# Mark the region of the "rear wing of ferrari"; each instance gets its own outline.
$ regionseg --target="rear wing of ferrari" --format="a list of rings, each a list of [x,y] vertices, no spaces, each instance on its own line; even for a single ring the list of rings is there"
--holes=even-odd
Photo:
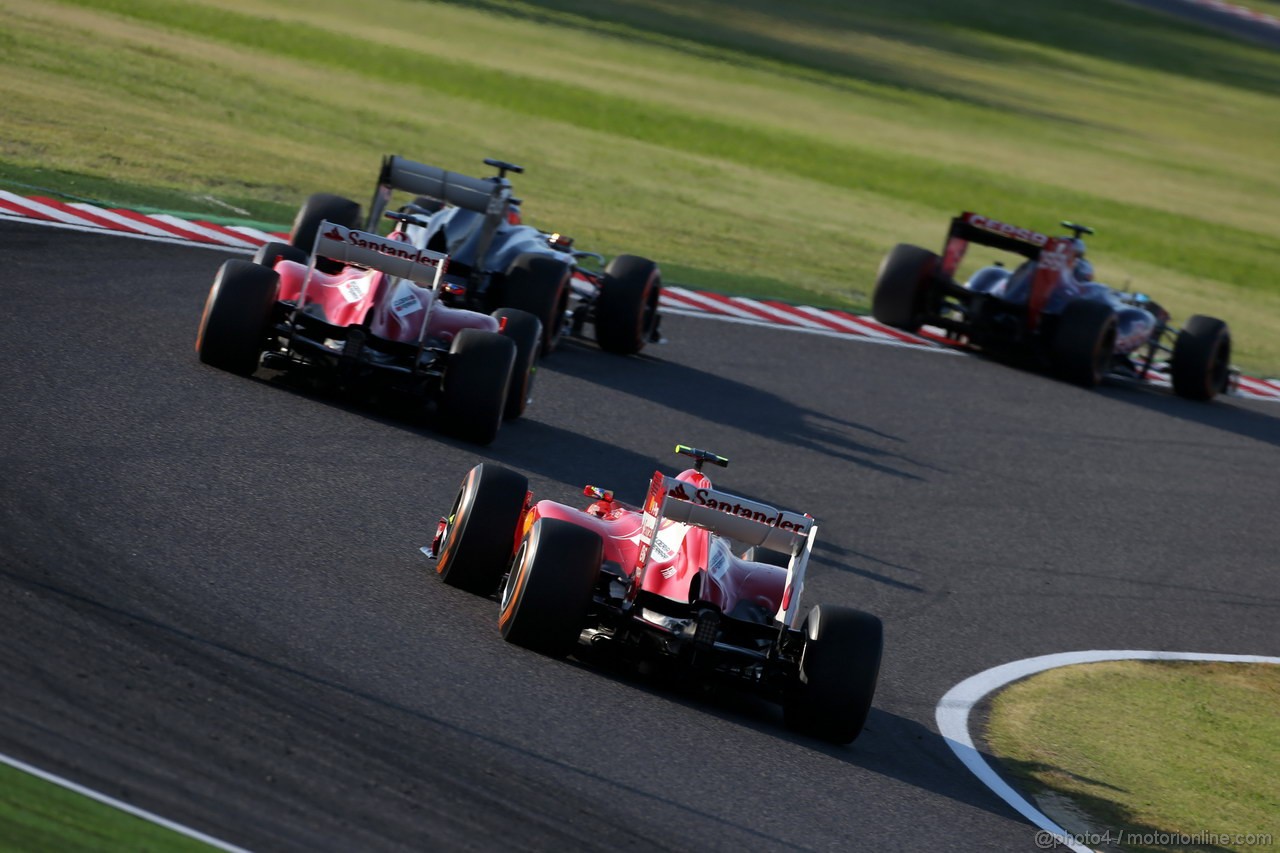
[[[291,349],[300,332],[299,321],[307,304],[306,297],[315,275],[317,258],[323,257],[416,282],[438,294],[448,260],[447,254],[417,248],[408,243],[353,229],[325,220],[320,223],[307,271],[289,321],[289,341]],[[356,302],[368,295],[367,282],[346,278],[338,285],[349,302]],[[417,352],[411,371],[416,375],[426,346],[428,324],[423,322],[416,342]],[[406,298],[417,300],[413,295]]]
[[[801,617],[799,606],[807,565],[817,530],[816,520],[810,515],[783,510],[708,487],[701,487],[654,472],[645,504],[642,525],[642,545],[639,555],[637,570],[642,573],[650,561],[650,546],[665,520],[698,527],[752,546],[790,554],[785,592],[775,619],[788,627],[797,627]]]
[[[478,178],[449,171],[394,155],[384,157],[377,185],[370,208],[370,216],[367,228],[372,231],[387,208],[392,192],[398,190],[439,200],[444,203],[494,217],[504,216],[512,193],[511,183],[504,178]]]
[[[387,238],[370,232],[352,229],[327,221],[322,221],[318,229],[307,280],[311,279],[316,257],[323,257],[409,279],[436,290],[447,265],[449,255],[425,249],[419,249],[408,243]]]

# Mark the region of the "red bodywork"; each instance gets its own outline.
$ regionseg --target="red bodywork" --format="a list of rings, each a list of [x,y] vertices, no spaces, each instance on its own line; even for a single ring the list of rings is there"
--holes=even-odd
[[[783,605],[788,571],[782,567],[744,560],[734,555],[727,540],[702,528],[666,519],[660,523],[651,548],[645,529],[645,510],[610,498],[597,500],[582,510],[549,500],[538,501],[528,508],[517,530],[517,545],[539,517],[561,519],[597,532],[603,541],[603,558],[606,564],[613,563],[630,582],[627,598],[633,601],[642,590],[679,603],[706,602],[728,615],[757,622],[769,622]],[[690,468],[668,482],[686,483],[695,488],[710,488],[710,480],[702,473]],[[655,510],[653,493],[647,502],[651,511]],[[655,475],[655,483],[664,482],[661,473]]]
[[[438,299],[432,290],[408,279],[392,277],[381,271],[354,266],[347,266],[332,274],[312,269],[301,310],[334,326],[345,327],[367,323],[371,335],[388,340],[416,345],[425,330],[425,339],[440,341],[447,345],[465,327],[498,332],[500,323],[491,316],[468,310],[451,308]],[[273,266],[281,279],[277,300],[297,303],[308,273],[308,265],[279,258]]]
[[[448,344],[463,329],[480,329],[490,333],[499,330],[498,320],[486,314],[450,307],[438,298],[433,290],[409,278],[402,278],[362,266],[346,265],[335,274],[278,257],[273,267],[280,278],[280,288],[275,300],[291,302],[307,314],[343,328],[366,323],[370,333],[387,341],[414,343],[427,339]],[[388,235],[387,240],[408,243],[401,226]]]

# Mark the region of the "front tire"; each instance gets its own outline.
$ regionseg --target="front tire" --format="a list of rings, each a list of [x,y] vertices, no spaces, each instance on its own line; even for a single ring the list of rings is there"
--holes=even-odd
[[[1052,338],[1050,357],[1053,368],[1065,380],[1086,388],[1093,388],[1100,384],[1114,354],[1117,335],[1117,320],[1114,309],[1106,303],[1084,299],[1079,299],[1068,304],[1060,316]]]
[[[516,344],[498,333],[469,328],[460,331],[454,338],[442,381],[439,422],[443,431],[456,437],[487,446],[495,439],[503,418],[503,413],[516,356]]]
[[[1231,340],[1227,324],[1219,319],[1202,315],[1192,315],[1184,326],[1175,343],[1171,361],[1171,382],[1176,394],[1187,399],[1206,401],[1226,391],[1229,380]]]
[[[811,609],[804,623],[805,643],[797,681],[784,697],[784,715],[787,726],[797,732],[838,744],[849,744],[860,734],[871,706],[877,683],[883,647],[883,627],[880,619],[871,614],[849,608],[819,604]]]
[[[506,641],[555,657],[563,656],[572,651],[583,627],[603,557],[603,541],[595,532],[561,519],[541,518],[535,522],[521,544],[503,589],[500,602],[499,630]]]
[[[270,323],[279,285],[279,277],[273,270],[241,259],[233,259],[222,263],[209,292],[200,322],[195,349],[203,363],[240,375],[247,376],[254,372],[267,345]]]
[[[920,247],[908,244],[898,244],[884,258],[878,270],[873,296],[872,313],[875,319],[886,325],[914,333],[924,324],[934,287],[935,276],[940,259],[938,255]]]
[[[570,279],[572,272],[570,265],[553,257],[536,253],[525,253],[518,256],[507,269],[500,299],[502,306],[522,310],[534,315],[542,324],[541,356],[545,356],[554,351],[561,337],[570,293]]]
[[[542,338],[542,326],[537,318],[527,312],[509,308],[500,308],[491,315],[505,323],[501,334],[514,342],[516,347],[516,356],[504,409],[504,419],[510,421],[519,418],[524,412],[531,397],[536,371],[536,361]]]
[[[358,203],[347,198],[325,193],[318,193],[310,196],[296,214],[289,236],[289,244],[301,250],[309,256],[313,251],[320,224],[324,219],[354,230],[360,228],[361,208]],[[319,259],[317,265],[322,271],[332,273],[341,269],[341,262],[329,259]]]
[[[521,474],[493,463],[481,464],[472,468],[463,481],[447,519],[447,524],[436,566],[437,573],[445,584],[479,595],[488,595],[495,592],[515,546],[516,529],[528,494],[528,479]]]
[[[619,255],[612,260],[605,269],[595,307],[595,336],[601,348],[610,352],[627,355],[639,352],[654,333],[658,320],[658,310],[661,288],[661,274],[656,262],[633,255]]]
[[[258,248],[253,257],[252,263],[270,268],[274,268],[276,264],[282,260],[287,260],[305,265],[309,263],[309,257],[308,253],[290,244],[278,242],[268,242]]]

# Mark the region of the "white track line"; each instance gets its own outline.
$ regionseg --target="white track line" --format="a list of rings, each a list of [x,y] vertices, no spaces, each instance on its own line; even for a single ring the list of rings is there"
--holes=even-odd
[[[229,853],[250,853],[246,849],[234,845],[110,797],[1,753],[0,762],[21,771],[137,817]]]
[[[1188,661],[1280,664],[1280,657],[1205,653],[1122,650],[1094,650],[1061,653],[1021,660],[992,668],[966,679],[949,690],[938,703],[935,716],[939,731],[952,751],[993,792],[1040,829],[1054,834],[1056,844],[1080,853],[1095,853],[1092,849],[1077,842],[1072,835],[1035,807],[1000,777],[976,748],[969,730],[969,719],[972,709],[988,695],[1018,680],[1049,669],[1085,663],[1125,660],[1168,661]]]
[[[81,225],[64,222],[53,222],[33,219],[29,217],[0,211],[0,221],[8,221],[39,225],[67,230],[104,235],[127,237],[133,239],[177,245],[217,250],[225,252],[251,254],[253,250],[224,245],[205,243],[179,237],[175,235],[170,236],[162,232],[154,235],[150,234],[131,233],[106,229],[95,225]],[[105,215],[99,210],[95,210],[100,215]]]

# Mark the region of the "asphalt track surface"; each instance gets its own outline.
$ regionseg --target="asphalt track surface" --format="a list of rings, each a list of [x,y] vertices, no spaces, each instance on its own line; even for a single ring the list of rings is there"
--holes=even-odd
[[[574,343],[545,362],[530,412],[486,450],[451,441],[372,409],[289,389],[268,377],[244,380],[198,364],[191,347],[202,301],[223,252],[5,223],[4,311],[0,313],[0,623],[0,751],[229,842],[256,850],[834,850],[1033,849],[1034,830],[968,773],[935,732],[934,704],[957,681],[1006,661],[1076,649],[1127,648],[1280,655],[1276,512],[1280,409],[1239,399],[1196,405],[1150,389],[1108,386],[1093,393],[991,362],[687,318],[668,319],[669,344],[629,360]],[[775,706],[730,693],[701,696],[620,671],[546,658],[505,644],[496,633],[496,604],[442,586],[419,551],[470,465],[489,459],[526,471],[539,494],[571,502],[588,481],[639,501],[652,469],[678,470],[677,441],[730,455],[720,487],[814,514],[822,524],[806,600],[853,604],[883,617],[888,641],[876,706],[860,739],[841,749],[789,734]]]

